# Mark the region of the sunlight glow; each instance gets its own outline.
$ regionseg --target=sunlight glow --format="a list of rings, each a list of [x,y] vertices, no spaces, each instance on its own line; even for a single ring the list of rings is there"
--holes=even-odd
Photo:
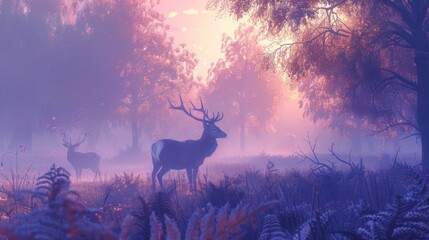
[[[172,18],[178,15],[178,13],[174,11],[173,11],[168,14],[168,18]]]

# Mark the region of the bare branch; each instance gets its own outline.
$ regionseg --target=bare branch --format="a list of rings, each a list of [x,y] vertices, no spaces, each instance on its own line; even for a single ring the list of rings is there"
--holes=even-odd
[[[298,155],[304,159],[310,161],[314,166],[312,171],[314,172],[317,171],[327,170],[331,173],[334,169],[334,165],[331,161],[331,166],[327,165],[328,164],[321,162],[316,153],[317,138],[313,144],[310,139],[309,134],[307,134],[307,138],[303,140],[308,144],[308,145],[310,149],[312,156],[310,156],[302,151],[299,147],[299,150]]]

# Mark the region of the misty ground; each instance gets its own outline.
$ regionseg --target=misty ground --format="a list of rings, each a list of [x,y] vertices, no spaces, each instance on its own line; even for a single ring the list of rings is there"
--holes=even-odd
[[[204,174],[214,178],[216,180],[226,174],[231,175],[250,170],[263,170],[266,166],[268,162],[272,162],[278,169],[285,172],[294,170],[305,171],[311,167],[312,163],[296,153],[291,155],[271,154],[264,152],[250,156],[240,155],[225,157],[209,157],[200,168],[200,175]],[[150,154],[142,152],[137,154],[118,154],[118,156],[103,158],[100,165],[102,180],[107,182],[116,176],[124,173],[140,175],[146,177],[152,172],[152,164]],[[49,155],[29,153],[19,153],[18,158],[18,168],[19,172],[24,172],[28,171],[29,175],[39,176],[45,172],[52,164],[63,167],[71,173],[71,179],[74,180],[76,176],[71,164],[67,160],[66,154],[62,152]],[[360,164],[361,159],[363,165],[368,169],[374,170],[381,169],[388,169],[395,161],[405,162],[411,165],[415,165],[419,164],[418,155],[409,153],[408,154],[394,153],[388,154],[386,153],[381,156],[373,155],[366,155],[362,157],[352,156],[345,154],[339,154],[344,159],[350,159],[356,164]],[[8,177],[10,173],[10,169],[15,170],[16,168],[15,156],[10,154],[3,159],[3,166],[0,170],[1,175]],[[338,161],[329,153],[318,154],[321,160],[329,163],[333,161],[338,169],[343,170],[347,168],[347,166]],[[88,169],[85,169],[82,174],[82,182],[92,182],[95,174]],[[173,177],[183,171],[171,171],[165,176]]]
[[[47,156],[24,153],[18,155],[18,177],[15,173],[14,155],[1,171],[0,212],[1,216],[0,233],[12,239],[28,239],[30,235],[46,236],[50,239],[134,239],[140,237],[147,239],[154,234],[172,239],[188,239],[191,231],[202,239],[219,236],[230,239],[273,239],[262,237],[277,235],[284,239],[361,239],[404,236],[415,236],[407,239],[426,239],[429,214],[425,214],[429,208],[428,195],[424,176],[420,176],[418,162],[415,155],[395,153],[378,156],[365,156],[361,158],[338,153],[323,154],[312,151],[289,156],[274,155],[264,152],[256,155],[210,158],[201,166],[197,182],[198,188],[193,194],[189,190],[185,171],[171,171],[164,176],[165,191],[152,193],[150,180],[151,163],[145,156],[122,153],[121,158],[105,158],[101,163],[102,179],[93,181],[93,174],[88,170],[84,171],[82,180],[77,181],[65,155]],[[219,226],[222,216],[228,216],[225,223],[229,236],[219,228],[212,229],[208,226]],[[71,172],[71,177],[63,175],[60,166]],[[56,167],[47,172],[54,162]],[[164,230],[155,226],[168,226]]]

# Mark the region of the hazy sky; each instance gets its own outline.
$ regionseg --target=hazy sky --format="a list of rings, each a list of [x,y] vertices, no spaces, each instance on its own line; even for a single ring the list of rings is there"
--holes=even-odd
[[[223,33],[233,36],[235,28],[239,25],[236,21],[228,16],[218,16],[218,12],[206,11],[206,5],[207,1],[203,0],[161,0],[160,4],[155,8],[166,16],[166,22],[170,27],[169,33],[175,38],[176,44],[183,43],[187,45],[190,50],[194,52],[199,60],[199,63],[196,70],[198,75],[206,79],[207,71],[211,63],[216,62],[222,55],[220,47]]]

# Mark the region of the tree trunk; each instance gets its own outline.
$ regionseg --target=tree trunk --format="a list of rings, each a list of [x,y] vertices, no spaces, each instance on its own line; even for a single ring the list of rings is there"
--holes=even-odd
[[[10,152],[11,151],[15,151],[19,146],[20,145],[24,145],[27,152],[31,152],[32,150],[32,128],[27,125],[18,123],[14,128],[12,138],[8,148]]]
[[[418,65],[422,65],[417,63],[417,68],[419,84],[418,90],[417,101],[417,121],[420,133],[421,139],[422,166],[423,173],[429,173],[429,96],[429,83],[427,78],[429,77],[428,72],[427,66],[428,62],[426,61],[425,67]]]
[[[351,152],[352,154],[358,157],[362,157],[362,143],[361,128],[359,127],[355,129],[354,128],[351,138],[351,144],[352,142]]]
[[[139,132],[137,118],[136,113],[134,113],[133,112],[131,121],[132,127],[132,150],[133,152],[137,152],[138,151],[140,146],[139,145]]]
[[[415,53],[415,58],[417,78],[417,119],[417,123],[419,130],[421,138],[422,168],[424,173],[429,173],[429,78],[428,58],[426,55],[429,49],[427,36],[422,32],[417,31],[413,34],[416,38],[416,43],[417,47]]]
[[[244,120],[240,125],[240,150],[243,154],[245,151],[245,125]]]

